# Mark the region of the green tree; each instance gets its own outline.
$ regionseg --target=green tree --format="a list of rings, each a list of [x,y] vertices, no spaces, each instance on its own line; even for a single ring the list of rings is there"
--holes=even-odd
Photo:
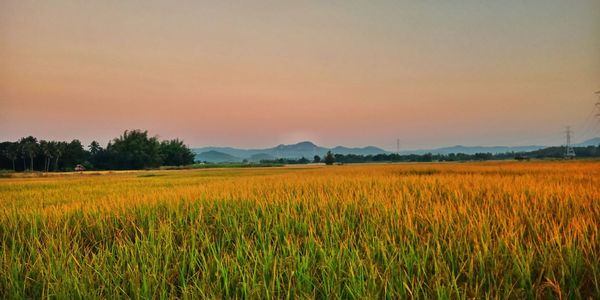
[[[59,160],[63,155],[66,151],[68,144],[65,142],[53,142],[53,146],[51,147],[52,151],[52,155],[55,159],[55,165],[54,169],[55,171],[59,171]]]
[[[15,162],[18,157],[19,150],[19,146],[18,143],[8,142],[8,144],[5,149],[3,154],[4,154],[7,159],[11,161],[13,171],[17,171],[16,170]]]
[[[102,151],[102,147],[100,145],[97,141],[92,141],[88,147],[90,154],[93,156]]]
[[[328,151],[324,158],[324,161],[326,165],[333,165],[335,161],[335,158],[332,152],[330,151]]]
[[[77,139],[75,139],[68,143],[67,144],[64,153],[63,165],[65,169],[70,170],[78,164],[83,164],[88,158],[89,154],[84,148],[83,144]]]
[[[107,147],[107,151],[109,151],[112,157],[114,163],[113,167],[117,169],[139,169],[157,167],[162,164],[162,158],[160,154],[160,144],[157,137],[149,137],[147,131],[135,130],[125,131],[119,138],[115,138]]]
[[[22,160],[23,164],[23,171],[25,171],[27,170],[26,161],[27,155],[25,145],[25,138],[21,138],[17,143],[18,147],[18,155],[21,160]]]
[[[319,155],[315,155],[313,159],[314,164],[315,163],[319,163],[321,161],[321,157]]]
[[[33,163],[34,158],[37,156],[38,151],[39,147],[38,146],[37,139],[32,136],[28,136],[30,137],[22,138],[20,142],[22,146],[22,151],[24,159],[25,161],[25,156],[28,156],[30,160],[30,171],[33,171],[34,168]]]
[[[163,159],[163,165],[172,166],[176,166],[189,165],[194,163],[195,155],[184,143],[184,142],[178,139],[174,139],[160,142],[160,154]]]
[[[40,150],[44,157],[44,163],[43,170],[48,173],[50,164],[52,157],[52,150],[51,152],[52,143],[44,140],[41,140],[39,144],[40,144]]]

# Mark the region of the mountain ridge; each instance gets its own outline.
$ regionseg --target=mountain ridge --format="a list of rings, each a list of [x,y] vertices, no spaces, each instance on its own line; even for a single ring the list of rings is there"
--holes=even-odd
[[[213,162],[215,159],[219,160],[214,162],[237,161],[247,160],[252,162],[256,162],[262,160],[271,160],[280,158],[293,159],[297,159],[304,157],[311,160],[315,155],[323,157],[329,150],[336,154],[349,155],[368,155],[387,154],[394,153],[375,146],[353,147],[337,146],[330,148],[320,146],[310,141],[302,141],[294,144],[282,144],[269,148],[248,149],[229,147],[217,147],[213,146],[196,148],[191,149],[196,155],[196,160]],[[456,145],[452,146],[429,149],[403,150],[399,153],[403,155],[414,154],[424,154],[428,153],[437,154],[463,153],[466,154],[485,153],[528,152],[537,150],[549,147],[550,146],[538,145],[512,146],[472,146]],[[583,147],[600,144],[600,137],[595,137],[574,145],[576,147]]]
[[[346,154],[367,155],[386,154],[390,152],[374,146],[360,147],[350,147],[338,146],[330,148],[319,146],[309,141],[303,141],[295,144],[280,144],[271,148],[255,149],[246,149],[230,147],[217,147],[211,146],[191,149],[196,155],[196,159],[202,161],[212,161],[207,159],[206,153],[213,155],[217,152],[234,157],[241,161],[245,159],[250,161],[254,161],[259,158],[267,158],[276,159],[280,158],[295,159],[303,157],[311,159],[316,155],[323,157],[329,151],[339,154],[348,155]]]

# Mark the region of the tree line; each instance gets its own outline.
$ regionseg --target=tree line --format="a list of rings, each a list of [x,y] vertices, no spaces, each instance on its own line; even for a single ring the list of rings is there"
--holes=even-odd
[[[262,160],[261,163],[295,164],[318,163],[323,162],[328,165],[335,163],[357,163],[380,162],[429,162],[440,161],[444,162],[465,161],[507,160],[515,159],[517,160],[538,159],[555,158],[553,159],[564,158],[566,148],[564,147],[550,147],[528,152],[485,153],[466,154],[462,153],[438,154],[427,153],[423,154],[380,154],[374,155],[334,154],[330,151],[322,158],[318,155],[314,157],[312,161],[303,157],[299,159],[290,159]],[[597,146],[575,147],[574,150],[578,158],[596,158],[600,157],[600,145]]]
[[[162,166],[180,166],[194,164],[195,154],[186,146],[182,140],[176,139],[160,141],[157,136],[149,136],[147,131],[137,130],[131,130],[112,140],[103,148],[97,141],[93,141],[85,148],[79,140],[75,139],[70,142],[39,140],[32,136],[24,137],[15,142],[6,141],[0,143],[0,169],[9,169],[15,171],[73,171],[78,164],[89,170],[112,170],[156,168]]]
[[[93,141],[85,148],[79,140],[75,139],[70,142],[39,140],[32,136],[24,137],[14,142],[0,142],[0,169],[19,171],[73,171],[77,165],[81,165],[88,170],[115,170],[157,168],[163,166],[182,166],[194,164],[195,154],[186,146],[182,140],[176,139],[159,141],[157,136],[149,136],[147,131],[137,130],[131,130],[112,140],[103,148],[97,141]],[[466,154],[462,153],[440,154],[381,154],[373,155],[333,154],[330,150],[323,158],[316,156],[311,160],[303,157],[299,159],[290,159],[262,160],[262,164],[302,164],[323,162],[328,165],[336,163],[397,162],[469,161],[482,161],[489,160],[563,158],[565,151],[565,147],[550,147],[529,152],[485,153]],[[600,145],[596,146],[575,147],[574,150],[578,158],[591,158],[600,157]]]

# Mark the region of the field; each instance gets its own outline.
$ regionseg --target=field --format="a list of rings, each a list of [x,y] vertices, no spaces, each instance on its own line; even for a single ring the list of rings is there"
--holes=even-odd
[[[600,161],[574,162],[501,162],[442,164],[406,164],[192,170],[174,170],[119,173],[91,173],[29,178],[0,178],[0,298],[223,298],[447,298],[600,298]]]

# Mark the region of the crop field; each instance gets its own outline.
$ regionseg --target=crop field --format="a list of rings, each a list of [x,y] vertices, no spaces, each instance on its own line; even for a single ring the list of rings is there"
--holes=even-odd
[[[573,161],[569,162],[514,162],[402,164],[157,171],[73,174],[69,175],[0,178],[0,298],[177,298],[186,299],[209,298],[377,298],[504,298],[600,298],[600,161]]]

